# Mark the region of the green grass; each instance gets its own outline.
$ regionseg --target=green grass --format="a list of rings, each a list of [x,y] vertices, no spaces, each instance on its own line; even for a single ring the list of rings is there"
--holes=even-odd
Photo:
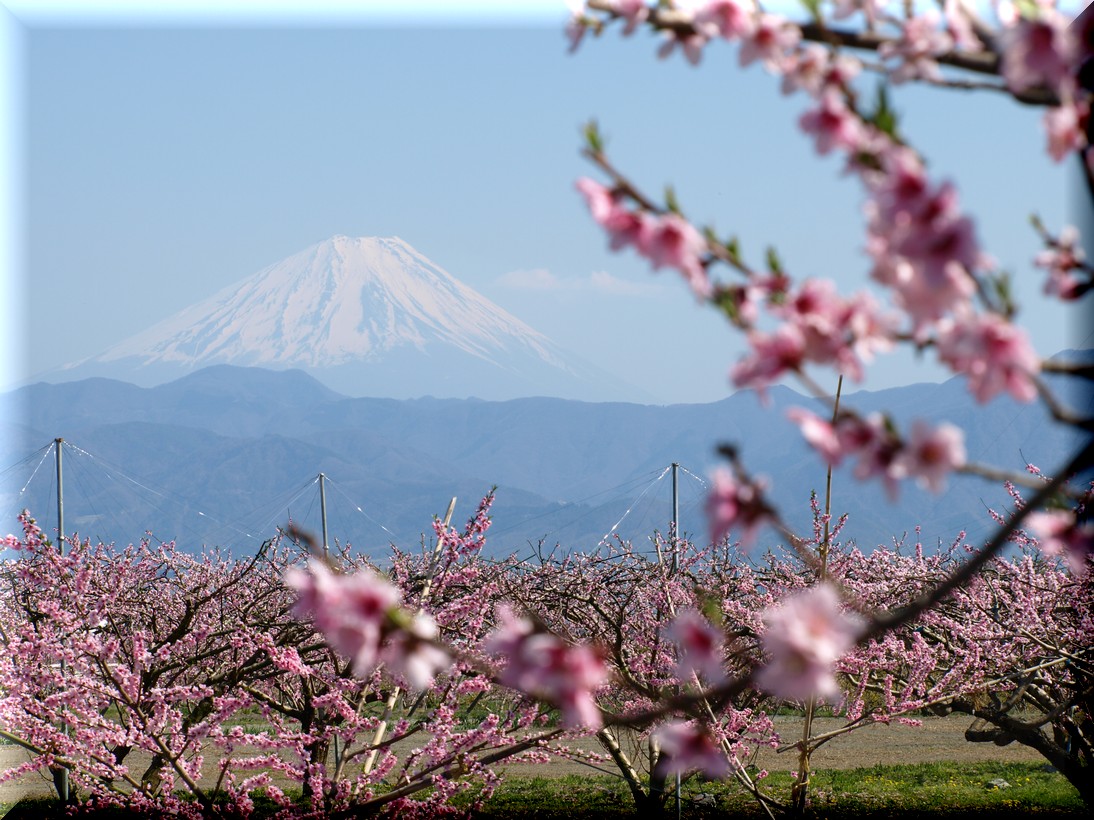
[[[973,813],[986,816],[1088,817],[1075,789],[1058,773],[1046,771],[1041,763],[998,763],[958,764],[949,762],[815,772],[811,782],[811,817],[837,819],[895,816],[962,817]],[[623,782],[617,778],[571,776],[560,778],[506,779],[476,818],[560,818],[577,814],[598,817],[633,817],[633,802]],[[682,788],[682,814],[688,817],[766,817],[749,794],[733,782],[702,782],[692,779]],[[788,773],[774,773],[761,782],[766,793],[786,802],[792,782]],[[1000,777],[1011,785],[1004,789],[990,788],[987,784]],[[700,793],[714,797],[714,806],[700,805]],[[672,796],[668,801],[675,814]]]
[[[1088,816],[1074,788],[1058,773],[1048,771],[1041,763],[989,763],[963,764],[946,762],[900,766],[889,765],[853,770],[830,770],[815,773],[811,783],[811,817],[817,820],[860,820],[889,817],[922,817],[947,818],[977,816],[988,818],[1084,818]],[[494,795],[472,816],[480,820],[551,820],[569,817],[634,817],[634,802],[621,779],[603,775],[588,776],[573,775],[562,777],[506,778]],[[733,782],[704,782],[693,779],[684,784],[681,800],[683,816],[690,818],[766,818],[752,798]],[[61,817],[51,812],[52,802],[40,799],[17,804],[15,818]],[[779,772],[761,781],[765,791],[785,803],[792,783],[789,774]],[[989,788],[990,780],[1005,779],[1011,786],[1003,789]],[[0,818],[14,807],[0,805]],[[668,800],[671,816],[676,816],[672,796]],[[470,805],[471,796],[464,796],[462,806]],[[113,814],[109,817],[125,818],[125,814]]]
[[[814,785],[817,806],[837,804],[844,807],[853,805],[868,810],[879,804],[889,807],[936,811],[972,810],[1041,811],[1082,811],[1082,804],[1075,789],[1058,773],[1047,771],[1043,763],[983,763],[973,764],[935,763],[912,766],[882,766],[852,771],[832,771],[819,776]],[[1010,784],[1008,788],[992,788],[989,783],[999,778]]]

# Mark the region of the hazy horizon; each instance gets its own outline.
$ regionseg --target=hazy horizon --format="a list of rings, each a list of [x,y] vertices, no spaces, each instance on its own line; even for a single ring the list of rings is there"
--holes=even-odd
[[[383,11],[350,19],[320,10],[313,18],[218,17],[208,9],[181,16],[86,20],[60,2],[33,12],[19,3],[1,15],[11,73],[6,98],[25,123],[9,137],[10,204],[26,206],[9,221],[7,349],[0,388],[25,382],[64,364],[91,356],[303,248],[336,234],[401,237],[449,272],[560,345],[665,403],[712,401],[732,393],[726,372],[743,350],[743,339],[710,309],[700,307],[674,273],[654,273],[633,253],[612,254],[572,183],[595,170],[579,156],[581,124],[596,117],[615,163],[654,196],[671,183],[692,220],[738,236],[745,254],[758,260],[774,244],[792,275],[833,277],[846,288],[863,288],[867,269],[860,192],[832,158],[819,158],[795,125],[805,100],[780,95],[777,80],[756,67],[740,70],[734,48],[714,43],[695,69],[678,56],[657,60],[657,39],[640,34],[624,39],[614,27],[568,56],[562,30],[566,10],[536,3],[524,18],[491,13],[438,15],[435,4],[411,20]],[[953,177],[985,248],[1013,273],[1025,324],[1042,356],[1091,343],[1087,323],[1040,298],[1041,275],[1030,263],[1040,246],[1026,219],[1034,211],[1052,228],[1074,221],[1070,170],[1046,158],[1039,112],[981,94],[902,87],[893,90],[907,133],[942,177]],[[874,389],[946,378],[932,358],[903,353],[884,357],[859,388]],[[1027,157],[1021,164],[991,157]]]

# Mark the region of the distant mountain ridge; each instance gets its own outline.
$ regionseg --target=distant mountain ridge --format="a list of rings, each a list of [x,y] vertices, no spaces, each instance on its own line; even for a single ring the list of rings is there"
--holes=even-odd
[[[64,379],[105,376],[151,386],[215,364],[305,370],[325,384],[348,395],[415,397],[425,395],[502,399],[531,395],[556,395],[579,399],[644,398],[638,390],[600,371],[473,290],[399,238],[335,236],[284,259],[98,354],[48,375]]]
[[[667,486],[655,481],[674,460],[688,469],[682,495],[682,530],[705,539],[703,475],[717,462],[717,443],[736,442],[750,471],[771,478],[773,495],[796,530],[809,532],[808,493],[823,489],[824,468],[784,416],[790,406],[810,406],[811,401],[783,387],[772,387],[767,407],[744,391],[712,404],[656,406],[530,398],[498,402],[477,400],[348,398],[326,388],[303,372],[215,366],[151,389],[105,379],[31,386],[0,396],[6,418],[19,417],[22,423],[0,431],[0,467],[18,463],[59,436],[95,456],[84,467],[107,470],[108,478],[86,475],[77,486],[87,497],[66,504],[69,527],[91,536],[129,542],[149,528],[161,538],[177,538],[186,549],[206,541],[246,550],[238,531],[257,537],[292,519],[316,529],[317,502],[291,499],[321,471],[336,481],[349,512],[331,527],[333,536],[381,552],[390,540],[411,548],[453,494],[460,497],[459,520],[492,485],[499,485],[495,525],[488,540],[494,553],[523,552],[541,539],[568,549],[591,549],[620,521],[619,535],[642,542],[655,529],[665,530],[671,513]],[[863,413],[888,408],[900,424],[914,417],[952,421],[965,429],[969,459],[1021,472],[1027,460],[1050,471],[1078,445],[1074,432],[1052,422],[1040,404],[1020,405],[1006,398],[976,406],[961,379],[848,395],[845,401]],[[966,530],[974,540],[992,528],[986,508],[1004,509],[1010,500],[999,484],[971,477],[955,477],[941,496],[906,483],[892,506],[879,485],[855,481],[847,465],[836,472],[833,511],[851,515],[844,535],[869,548],[920,525],[927,546]],[[0,510],[12,531],[15,513],[25,505],[47,521],[52,509],[48,468],[30,482],[31,459],[24,474],[9,470],[0,489]],[[1088,394],[1076,397],[1085,413],[1092,410]],[[77,476],[82,462],[73,459],[67,469]],[[219,531],[207,529],[213,520],[225,523]]]

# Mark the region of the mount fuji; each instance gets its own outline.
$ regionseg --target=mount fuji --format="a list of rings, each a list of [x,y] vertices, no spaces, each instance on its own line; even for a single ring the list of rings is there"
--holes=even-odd
[[[351,396],[507,399],[538,395],[597,401],[649,401],[649,397],[565,350],[448,273],[400,238],[353,238],[337,235],[276,263],[91,358],[67,366],[47,375],[61,381],[102,375],[149,387],[214,364],[304,370],[333,390]]]

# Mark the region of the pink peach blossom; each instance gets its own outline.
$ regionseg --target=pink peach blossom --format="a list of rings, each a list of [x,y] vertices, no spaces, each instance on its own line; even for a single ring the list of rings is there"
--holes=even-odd
[[[879,156],[883,173],[871,181],[878,218],[890,223],[900,223],[920,218],[928,210],[930,198],[930,184],[921,159],[917,153],[903,146],[890,146]]]
[[[857,457],[855,476],[860,479],[880,476],[891,496],[895,495],[898,479],[915,478],[926,488],[939,493],[947,475],[965,463],[964,435],[958,428],[945,424],[933,429],[918,421],[914,423],[910,439],[903,447],[880,414],[873,414],[865,420],[846,414],[833,424],[802,408],[793,408],[786,414],[798,425],[806,441],[832,466],[838,466],[845,457]]]
[[[871,277],[894,290],[894,302],[911,317],[918,335],[929,324],[952,312],[966,309],[978,288],[968,265],[978,265],[982,260],[971,221],[964,217],[918,222],[913,221],[886,223],[880,222],[875,211],[866,249],[874,261]]]
[[[895,235],[894,250],[917,265],[930,282],[943,281],[955,264],[967,271],[974,269],[980,261],[979,249],[975,236],[972,220],[967,217],[947,214],[931,219],[909,224],[905,230]]]
[[[611,190],[597,181],[586,177],[582,177],[575,181],[575,188],[583,195],[591,215],[596,223],[602,226],[608,221],[619,206]]]
[[[1026,518],[1026,526],[1039,540],[1039,547],[1045,555],[1065,558],[1071,571],[1076,577],[1084,578],[1090,568],[1090,561],[1094,553],[1094,523],[1077,524],[1074,512],[1059,510],[1029,512]]]
[[[653,223],[644,213],[630,211],[622,205],[611,190],[591,179],[582,178],[576,181],[575,186],[585,199],[594,221],[608,232],[610,248],[617,251],[632,245],[641,253],[647,253],[649,249]]]
[[[1066,226],[1060,233],[1051,247],[1040,253],[1034,258],[1034,265],[1044,269],[1049,273],[1043,289],[1046,294],[1056,296],[1065,300],[1076,299],[1082,292],[1082,280],[1072,272],[1082,268],[1085,255],[1080,243],[1077,229],[1073,226]]]
[[[939,358],[955,372],[967,376],[970,390],[979,402],[985,403],[1001,392],[1006,392],[1019,401],[1030,402],[1038,395],[1034,379],[1040,368],[1040,360],[1030,343],[1026,332],[997,314],[989,313],[949,319],[940,324],[938,336]]]
[[[747,335],[753,351],[737,363],[731,370],[731,379],[736,387],[751,387],[760,391],[785,375],[799,370],[804,363],[806,354],[805,342],[801,329],[794,323],[783,323],[772,334],[754,330]]]
[[[940,29],[941,16],[936,10],[931,9],[921,15],[913,16],[903,21],[900,40],[884,42],[879,49],[879,55],[885,60],[900,59],[900,64],[889,72],[890,79],[897,84],[918,79],[933,81],[942,77],[935,57],[953,50],[954,41],[947,31]]]
[[[897,458],[899,469],[909,477],[915,478],[922,487],[938,494],[944,489],[946,476],[966,463],[966,454],[963,432],[952,424],[942,424],[933,429],[922,421],[918,420],[913,423],[910,439]]]
[[[804,90],[811,94],[818,94],[825,83],[825,71],[829,61],[829,50],[820,44],[808,43],[786,58],[783,68],[780,89],[784,94],[789,94],[797,90]]]
[[[832,423],[803,408],[795,407],[789,409],[786,414],[788,418],[797,424],[804,438],[821,456],[827,464],[834,467],[838,466],[842,461],[844,453],[843,446]]]
[[[302,616],[312,615],[317,628],[322,632],[332,647],[351,660],[356,675],[369,675],[379,662],[379,649],[389,615],[401,602],[401,593],[396,588],[373,573],[363,570],[351,575],[335,575],[322,562],[314,561],[306,572],[295,568],[286,572],[285,582],[299,593],[295,611]]]
[[[1089,103],[1085,100],[1078,102],[1068,100],[1056,107],[1049,108],[1044,115],[1044,125],[1048,140],[1047,149],[1050,156],[1058,162],[1075,152],[1085,147],[1087,143],[1086,132],[1087,121],[1089,117]]]
[[[707,39],[718,37],[731,41],[751,36],[755,29],[751,4],[745,5],[734,0],[711,0],[694,12],[693,25]]]
[[[805,112],[799,119],[799,124],[803,131],[814,136],[816,152],[822,155],[829,154],[835,147],[849,152],[856,150],[863,140],[866,134],[865,126],[857,116],[845,103],[839,91],[829,87],[820,96],[817,107]]]
[[[749,34],[743,37],[739,54],[739,63],[743,68],[758,60],[771,72],[776,73],[781,70],[781,66],[801,39],[801,31],[797,26],[789,24],[784,18],[771,14],[761,14],[756,17],[753,29]]]
[[[425,690],[431,686],[436,675],[450,666],[452,662],[448,653],[433,643],[439,637],[439,630],[433,618],[425,613],[417,613],[408,627],[393,632],[381,651],[381,659],[393,674],[404,679],[412,689]]]
[[[900,443],[890,428],[890,424],[883,414],[875,412],[862,419],[856,416],[845,416],[839,419],[836,425],[836,433],[845,455],[854,454],[857,459],[853,473],[858,480],[880,477],[890,499],[896,499],[899,479],[904,477],[897,460],[900,452]]]
[[[572,53],[577,51],[587,31],[587,27],[579,16],[575,15],[568,20],[564,30],[564,34],[568,44],[567,52]]]
[[[696,610],[687,609],[680,612],[667,627],[665,631],[666,638],[676,644],[680,652],[677,668],[677,674],[681,680],[688,681],[694,673],[709,683],[716,684],[725,680],[723,649],[724,635]]]
[[[879,305],[869,294],[861,293],[847,300],[840,296],[831,280],[805,279],[796,290],[787,294],[783,302],[772,309],[773,314],[795,328],[802,339],[804,358],[811,362],[832,366],[858,382],[863,378],[863,363],[872,360],[875,352],[891,348],[897,325],[896,318],[882,313]]]
[[[1002,72],[1009,88],[1017,94],[1038,86],[1044,86],[1053,91],[1059,93],[1069,89],[1073,82],[1073,73],[1078,52],[1078,45],[1065,17],[1052,9],[1040,9],[1036,18],[1021,17],[1004,32]]]
[[[874,25],[884,14],[887,0],[833,0],[833,18],[838,19],[844,19],[851,16],[860,11],[863,13],[870,25]]]
[[[632,245],[639,253],[645,254],[648,250],[651,239],[653,225],[650,219],[644,213],[629,210],[621,207],[614,210],[603,226],[609,234],[609,246],[614,252]]]
[[[706,505],[711,541],[718,544],[733,530],[737,533],[742,546],[746,548],[753,543],[760,527],[772,519],[770,509],[763,500],[764,481],[754,484],[738,481],[726,467],[716,469],[711,476],[711,485]]]
[[[659,59],[667,59],[678,46],[683,52],[685,57],[691,65],[696,66],[701,60],[703,50],[709,40],[697,31],[691,34],[679,34],[671,30],[665,32],[665,40],[657,51]]]
[[[661,776],[684,773],[696,770],[703,772],[707,777],[718,779],[726,777],[730,771],[730,765],[725,753],[707,731],[693,723],[669,722],[659,727],[654,734],[654,738],[661,752],[657,765],[657,773]]]
[[[539,630],[527,619],[519,617],[507,606],[499,606],[497,610],[498,628],[484,641],[483,650],[504,660],[505,665],[499,677],[501,683],[532,695],[545,698],[561,708],[563,724],[570,727],[586,726],[595,729],[601,725],[602,719],[593,697],[593,690],[607,681],[607,669],[599,655],[588,646],[567,644],[555,635]]]
[[[883,152],[881,157],[882,173],[873,175],[868,182],[873,194],[866,207],[869,229],[867,250],[875,263],[871,275],[877,281],[893,289],[895,303],[911,316],[918,336],[926,326],[948,314],[966,307],[978,288],[971,271],[987,264],[976,238],[973,222],[959,209],[955,187],[947,182],[933,187],[925,176],[920,159],[908,149],[895,148]]]
[[[830,698],[840,693],[833,669],[840,657],[854,646],[863,626],[861,617],[841,611],[839,596],[830,585],[820,584],[788,597],[780,604],[764,613],[765,630],[761,643],[771,659],[756,673],[755,682],[758,687],[778,697],[790,700],[803,700],[811,696]]]
[[[826,89],[839,90],[846,87],[861,70],[862,64],[858,59],[842,54],[834,54],[830,49],[815,43],[807,43],[788,56],[782,67],[782,78],[780,86],[782,93],[787,94],[797,90],[803,90],[813,96],[820,96]]]
[[[853,296],[845,305],[841,323],[849,333],[851,340],[849,352],[860,362],[871,362],[876,353],[887,352],[894,348],[899,319],[893,314],[882,310],[881,306],[873,296],[865,291]],[[853,378],[861,381],[861,373],[857,374],[852,373]],[[848,363],[844,361],[844,366],[849,367]]]
[[[706,249],[706,242],[698,230],[678,215],[670,213],[651,220],[646,253],[655,269],[667,266],[675,268],[681,272],[697,297],[703,299],[708,298],[713,291],[700,257]]]
[[[640,24],[648,18],[649,10],[645,0],[602,0],[609,12],[613,13],[626,21],[623,31],[624,36],[628,36],[634,32]]]
[[[943,11],[947,31],[953,39],[957,48],[968,50],[975,50],[981,48],[981,43],[975,32],[968,12],[964,7],[961,0],[944,0]]]
[[[810,278],[805,280],[797,290],[788,294],[784,303],[772,310],[774,314],[794,324],[802,336],[806,360],[823,364],[841,364],[855,371],[855,376],[861,375],[857,361],[848,348],[850,340],[845,321],[848,317],[845,302],[836,291],[834,283],[830,281]]]

